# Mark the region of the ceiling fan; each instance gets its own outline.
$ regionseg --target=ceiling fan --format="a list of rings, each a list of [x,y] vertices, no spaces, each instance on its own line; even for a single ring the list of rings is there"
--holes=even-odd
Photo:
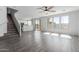
[[[56,12],[56,10],[53,10],[54,6],[44,6],[37,9],[43,10],[40,12]]]

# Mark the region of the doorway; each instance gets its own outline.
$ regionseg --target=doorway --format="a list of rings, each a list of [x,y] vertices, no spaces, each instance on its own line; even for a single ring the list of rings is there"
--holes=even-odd
[[[35,20],[35,30],[37,31],[41,31],[41,20]]]

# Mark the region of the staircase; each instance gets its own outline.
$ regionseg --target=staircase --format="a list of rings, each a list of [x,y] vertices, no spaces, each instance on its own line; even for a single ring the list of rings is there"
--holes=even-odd
[[[8,39],[17,38],[19,37],[18,32],[17,30],[11,17],[11,15],[7,15],[8,20],[7,29],[7,33],[5,33],[3,37],[0,37],[0,40],[6,39],[4,40]]]

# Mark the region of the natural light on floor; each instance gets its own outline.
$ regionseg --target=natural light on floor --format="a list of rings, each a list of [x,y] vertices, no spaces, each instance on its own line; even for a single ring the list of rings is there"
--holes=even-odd
[[[45,34],[49,35],[50,33],[51,32],[46,32],[43,34]]]
[[[71,39],[73,38],[69,35],[61,34],[60,37],[64,38],[68,38]]]
[[[59,36],[59,34],[57,33],[51,33],[52,36]]]
[[[65,34],[54,33],[46,32],[44,34],[53,36],[58,37],[71,39],[73,38],[69,35]]]

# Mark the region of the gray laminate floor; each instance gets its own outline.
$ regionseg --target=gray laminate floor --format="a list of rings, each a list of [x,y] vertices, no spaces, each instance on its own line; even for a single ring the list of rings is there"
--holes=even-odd
[[[79,37],[76,36],[69,36],[69,35],[65,35],[65,34],[58,34],[58,33],[49,33],[49,32],[48,33],[47,32],[34,31],[34,32],[24,32],[21,38],[21,42],[20,43],[22,43],[24,45],[22,46],[23,48],[18,50],[21,51],[23,49],[23,51],[32,51],[33,53],[34,51],[39,51],[39,52],[44,51],[44,52],[71,52],[72,51],[76,52],[79,51]],[[24,46],[24,47],[23,47]]]
[[[23,32],[21,37],[18,39],[12,39],[14,38],[2,40],[0,42],[0,51],[9,52],[7,51],[14,52],[78,52],[79,50],[79,37],[75,36],[70,36],[61,34],[51,33],[37,31],[34,31],[30,32]]]

